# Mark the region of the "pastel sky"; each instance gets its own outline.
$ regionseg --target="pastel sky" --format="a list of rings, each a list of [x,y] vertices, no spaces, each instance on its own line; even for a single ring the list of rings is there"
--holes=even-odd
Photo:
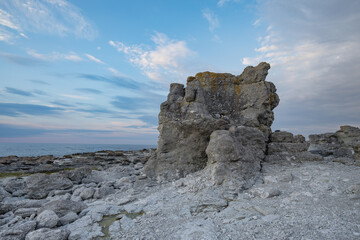
[[[152,144],[158,140],[157,119],[160,103],[166,100],[170,82],[185,83],[187,77],[202,71],[225,72],[240,74],[245,67],[267,60],[272,66],[267,79],[277,86],[280,102],[275,111],[275,120],[272,129],[281,129],[305,135],[337,130],[340,125],[349,124],[360,127],[360,1],[356,0],[183,0],[128,0],[0,0],[0,142]]]

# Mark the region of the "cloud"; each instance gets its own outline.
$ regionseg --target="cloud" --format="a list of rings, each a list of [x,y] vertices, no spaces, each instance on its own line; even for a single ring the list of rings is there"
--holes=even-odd
[[[219,28],[219,21],[216,15],[209,9],[204,9],[202,12],[203,17],[207,20],[209,24],[209,28],[210,32],[214,32],[214,31],[218,26]]]
[[[110,84],[115,85],[119,87],[122,87],[132,89],[139,89],[140,87],[139,83],[138,83],[133,80],[129,78],[117,76],[110,77],[106,77],[98,75],[90,74],[79,74],[78,77],[81,78],[90,80],[95,81],[102,82],[106,82]]]
[[[0,57],[11,63],[12,63],[23,66],[33,66],[40,65],[44,64],[44,62],[38,59],[27,57],[20,56],[8,53],[0,52]]]
[[[51,103],[55,105],[57,105],[65,107],[74,107],[74,105],[68,104],[61,101],[52,101]]]
[[[48,94],[44,91],[37,89],[35,89],[31,92],[38,95],[48,96]]]
[[[8,93],[19,95],[24,96],[31,97],[29,96],[34,96],[31,92],[25,91],[19,89],[7,87],[6,86],[5,91]]]
[[[90,60],[97,63],[104,64],[106,64],[104,62],[97,58],[89,54],[85,54],[86,57]]]
[[[48,62],[51,62],[59,60],[66,60],[76,62],[82,61],[83,59],[75,53],[73,52],[66,54],[55,52],[53,52],[49,54],[40,54],[33,50],[28,50],[27,53],[34,58],[37,59]]]
[[[86,100],[90,100],[91,98],[84,96],[75,95],[67,94],[62,94],[59,96],[61,96],[72,99]]]
[[[13,0],[9,1],[0,1],[0,40],[9,42],[18,37],[27,37],[26,33],[45,33],[64,37],[69,35],[73,35],[78,38],[92,39],[97,35],[96,31],[90,22],[83,16],[78,8],[64,0],[29,0],[25,1],[19,0]]]
[[[99,94],[103,93],[101,92],[103,91],[96,90],[98,89],[86,88],[76,88],[75,90],[86,93]]]
[[[132,98],[120,96],[116,96],[114,101],[109,102],[115,107],[121,109],[127,110],[131,110],[135,111],[139,109],[144,108],[148,104],[145,99],[139,98]]]
[[[51,85],[49,83],[42,80],[28,80],[34,83],[40,84],[43,85]]]
[[[236,3],[243,1],[241,0],[219,0],[217,4],[219,8],[220,7],[223,7],[226,3],[231,2],[238,2]]]
[[[184,60],[195,53],[189,49],[186,42],[177,40],[169,39],[165,34],[157,33],[151,38],[155,45],[155,49],[147,49],[143,46],[137,45],[130,46],[120,42],[109,41],[109,44],[114,47],[120,52],[124,53],[129,59],[129,61],[142,70],[144,74],[152,80],[159,82],[168,83],[169,81],[169,77],[175,77],[176,79],[184,77],[186,70]]]
[[[276,111],[279,112],[274,123],[276,127],[290,129],[301,129],[308,125],[307,131],[317,132],[317,128],[324,130],[324,126],[332,127],[342,124],[349,124],[360,125],[360,120],[359,116],[360,108],[356,103],[360,103],[360,61],[359,57],[360,53],[360,14],[360,1],[348,1],[342,2],[331,0],[325,2],[320,0],[309,0],[294,2],[275,0],[269,1],[260,1],[259,10],[262,17],[262,22],[269,26],[260,39],[260,46],[255,50],[254,55],[243,58],[243,64],[256,64],[261,61],[267,61],[273,66],[268,79],[274,81],[277,87],[281,102]],[[285,121],[293,115],[297,117],[296,121]],[[337,129],[327,129],[332,132]]]
[[[0,103],[0,115],[16,117],[24,114],[29,115],[33,115],[37,116],[42,115],[53,115],[58,113],[59,111],[64,110],[63,108],[55,107],[51,107],[42,105],[28,104],[8,103]]]

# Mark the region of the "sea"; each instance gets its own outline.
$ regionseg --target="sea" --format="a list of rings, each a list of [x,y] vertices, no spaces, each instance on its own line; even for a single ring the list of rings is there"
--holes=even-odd
[[[0,143],[0,157],[5,156],[15,155],[19,157],[24,156],[32,156],[51,155],[59,157],[65,155],[77,153],[94,152],[104,150],[138,150],[152,148],[156,148],[156,145],[138,145],[116,144],[71,144],[49,143]]]

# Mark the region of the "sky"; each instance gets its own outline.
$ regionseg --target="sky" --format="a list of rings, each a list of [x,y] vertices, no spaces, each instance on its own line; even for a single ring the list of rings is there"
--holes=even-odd
[[[356,0],[188,0],[177,1],[149,0],[0,0],[0,142],[127,144],[156,144],[158,136],[157,126],[160,103],[166,100],[170,82],[185,83],[187,77],[203,71],[228,72],[238,76],[248,64],[254,66],[263,61],[269,62],[271,67],[267,80],[273,82],[277,88],[281,103],[275,110],[275,120],[272,128],[305,135],[313,133],[334,132],[342,125],[360,126],[360,1]]]

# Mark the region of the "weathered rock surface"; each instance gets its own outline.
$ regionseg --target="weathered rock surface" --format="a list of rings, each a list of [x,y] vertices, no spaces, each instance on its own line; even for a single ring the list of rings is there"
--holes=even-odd
[[[208,158],[208,163],[206,169],[209,173],[214,183],[218,185],[223,183],[232,185],[235,188],[247,188],[254,184],[261,168],[260,163],[264,157],[266,144],[264,135],[258,128],[239,126],[237,127],[233,126],[228,130],[218,130],[213,132],[210,137],[210,141],[206,151]]]
[[[341,126],[339,131],[332,133],[318,134],[314,134],[309,136],[310,141],[310,145],[309,150],[310,152],[322,155],[323,157],[332,158],[342,158],[353,159],[359,162],[360,158],[360,129],[356,127],[348,126]]]
[[[182,84],[171,84],[167,101],[161,104],[161,110],[159,116],[159,130],[160,134],[156,154],[145,166],[145,171],[148,176],[169,179],[176,179],[204,168],[207,162],[207,156],[205,151],[209,143],[211,133],[216,130],[225,130],[232,126],[246,126],[259,128],[264,134],[266,140],[270,132],[270,127],[274,119],[272,110],[278,105],[279,101],[274,84],[265,81],[270,65],[264,62],[255,67],[247,67],[241,75],[237,76],[225,73],[219,74],[208,72],[199,73],[194,77],[188,77],[186,89]]]

